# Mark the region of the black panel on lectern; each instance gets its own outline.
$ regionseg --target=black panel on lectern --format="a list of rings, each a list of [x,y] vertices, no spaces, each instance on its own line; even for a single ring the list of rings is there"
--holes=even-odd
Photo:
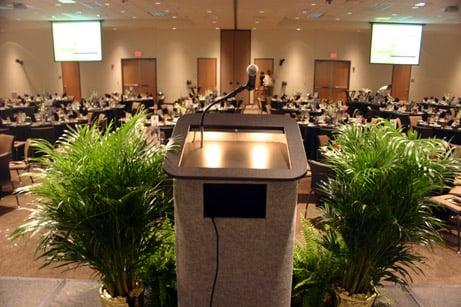
[[[266,202],[267,186],[264,184],[229,184],[207,183],[203,185],[204,209],[204,217],[246,218],[266,218]]]

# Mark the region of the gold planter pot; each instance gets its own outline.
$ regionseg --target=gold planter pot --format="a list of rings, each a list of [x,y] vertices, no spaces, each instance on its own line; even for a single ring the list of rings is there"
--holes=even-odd
[[[99,290],[100,303],[102,307],[142,307],[144,304],[144,288],[141,287],[133,290],[133,297],[112,297],[102,285]]]
[[[371,294],[355,294],[351,295],[343,289],[339,288],[335,290],[337,302],[337,306],[342,307],[372,307],[375,301],[377,296],[377,292],[375,291]]]

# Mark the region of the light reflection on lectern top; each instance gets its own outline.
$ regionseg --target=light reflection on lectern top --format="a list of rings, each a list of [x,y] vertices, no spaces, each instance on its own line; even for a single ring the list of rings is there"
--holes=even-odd
[[[184,167],[217,168],[236,168],[259,169],[291,169],[291,164],[289,158],[286,136],[282,131],[267,132],[251,131],[205,131],[204,136],[203,148],[200,148],[200,134],[196,131],[189,131],[185,141],[179,164],[179,166]]]

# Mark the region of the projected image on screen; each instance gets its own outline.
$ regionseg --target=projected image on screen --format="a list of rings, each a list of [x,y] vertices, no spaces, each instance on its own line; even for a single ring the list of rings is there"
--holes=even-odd
[[[80,22],[53,22],[52,27],[55,61],[102,61],[101,36],[101,27],[99,21],[82,21]]]
[[[421,44],[422,30],[422,25],[398,24],[379,24],[377,23],[372,25],[372,36],[370,62],[378,64],[419,64],[419,60]]]

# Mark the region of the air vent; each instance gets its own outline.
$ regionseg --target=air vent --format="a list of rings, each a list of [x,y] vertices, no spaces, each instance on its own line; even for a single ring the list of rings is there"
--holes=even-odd
[[[310,13],[305,15],[309,18],[316,19],[317,19],[323,16],[325,14],[321,12],[312,12]]]
[[[25,4],[21,3],[13,3],[13,9],[19,10],[23,10],[28,8],[27,7]]]
[[[148,12],[148,14],[154,17],[162,17],[166,16],[166,13],[163,11],[150,11],[152,12]]]
[[[388,9],[393,6],[391,5],[393,4],[384,2],[382,3],[377,3],[369,6],[368,9],[370,11],[383,11]]]
[[[100,9],[104,7],[104,5],[98,2],[83,2],[85,3],[81,3],[81,5],[87,8],[92,9]]]
[[[453,6],[448,6],[445,8],[445,12],[450,12],[450,13],[454,12],[458,12],[459,11],[459,7],[456,5],[451,5]]]

